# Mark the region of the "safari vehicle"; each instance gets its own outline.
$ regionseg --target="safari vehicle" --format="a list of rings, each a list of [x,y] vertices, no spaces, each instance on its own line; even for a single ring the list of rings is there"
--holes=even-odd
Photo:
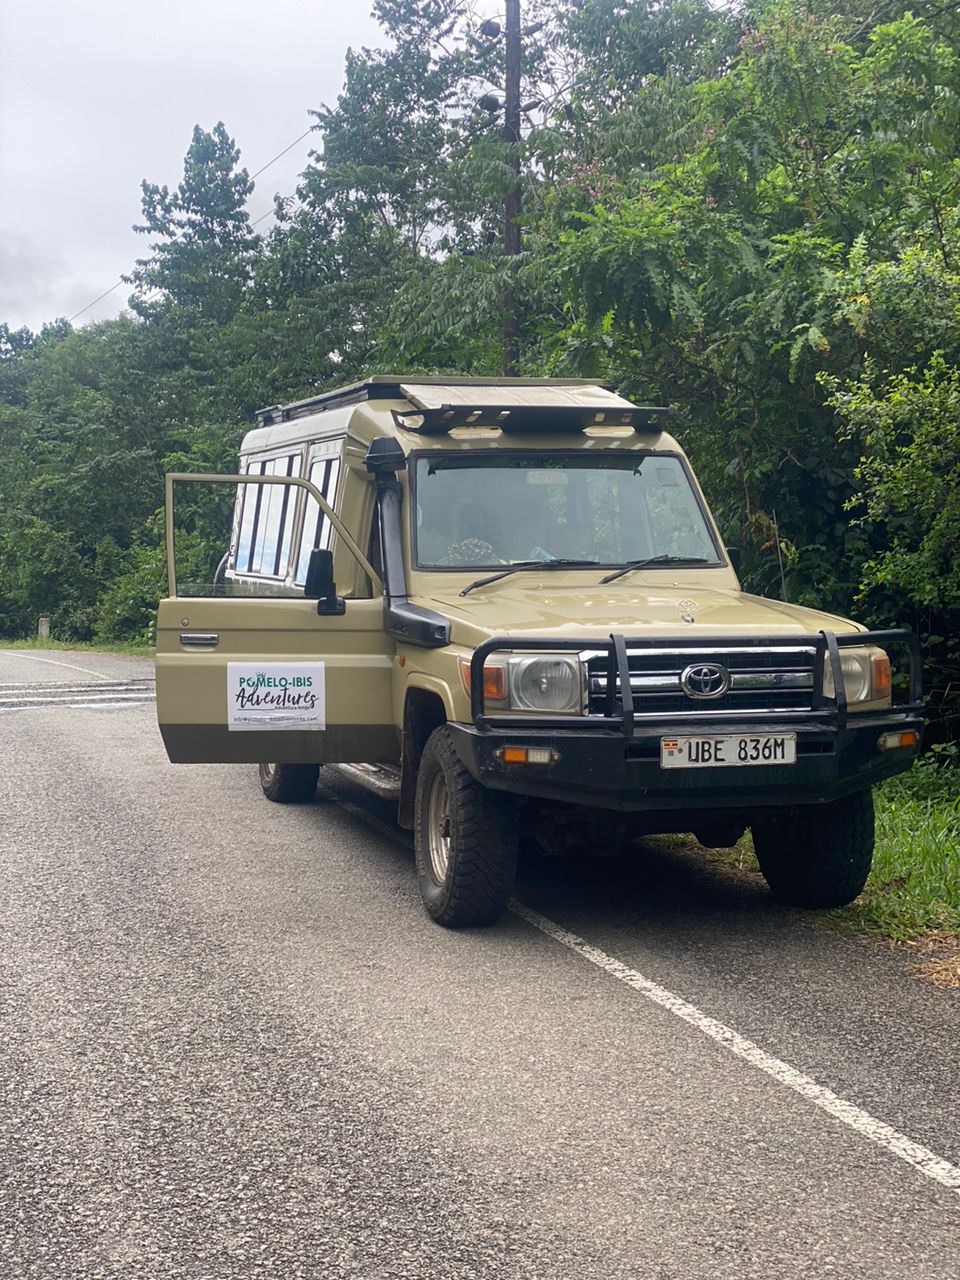
[[[396,799],[399,824],[414,830],[419,885],[429,914],[447,927],[491,923],[508,904],[521,839],[548,851],[615,845],[641,834],[690,831],[706,846],[731,846],[750,825],[760,866],[773,893],[784,902],[819,908],[849,902],[860,892],[871,865],[874,836],[871,786],[909,765],[918,748],[921,725],[918,648],[908,631],[871,631],[840,617],[744,593],[687,459],[665,428],[666,409],[636,405],[589,381],[380,378],[264,412],[243,442],[238,476],[167,475],[168,598],[160,604],[157,641],[158,716],[171,761],[258,763],[263,792],[275,802],[312,798],[321,765],[336,765],[369,788]],[[212,584],[178,584],[174,551],[174,487],[187,482],[237,486],[231,543]],[[894,680],[887,650],[907,659]]]

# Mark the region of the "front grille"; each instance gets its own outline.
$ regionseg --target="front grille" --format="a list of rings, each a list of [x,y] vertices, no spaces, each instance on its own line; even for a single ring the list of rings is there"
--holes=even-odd
[[[627,649],[634,714],[660,716],[675,713],[723,713],[797,711],[812,710],[817,651],[815,647],[773,646],[765,648],[686,650],[653,649]],[[711,663],[727,670],[731,686],[722,696],[702,699],[690,696],[683,688],[680,680],[687,667]],[[608,654],[587,653],[589,714],[602,715],[608,710]],[[615,690],[619,704],[621,683],[617,677]]]

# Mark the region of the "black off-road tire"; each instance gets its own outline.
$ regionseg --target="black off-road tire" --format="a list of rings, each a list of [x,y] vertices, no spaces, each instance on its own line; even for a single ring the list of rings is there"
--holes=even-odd
[[[422,899],[429,914],[437,923],[452,928],[489,925],[497,922],[508,904],[516,872],[519,826],[517,801],[488,791],[474,780],[458,759],[448,727],[442,725],[432,733],[422,753],[417,778],[414,834],[417,872]]]
[[[755,852],[762,872],[774,897],[785,904],[807,908],[833,908],[851,903],[862,891],[871,868],[875,835],[873,796],[869,789],[826,804],[796,806],[773,818],[760,819],[752,825]]]
[[[260,785],[265,796],[272,801],[280,803],[304,803],[310,801],[315,794],[320,767],[318,764],[260,763],[259,768]]]

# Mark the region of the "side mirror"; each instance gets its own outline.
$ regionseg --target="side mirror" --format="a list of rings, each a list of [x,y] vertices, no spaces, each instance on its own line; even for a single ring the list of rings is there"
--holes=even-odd
[[[725,549],[731,565],[735,572],[739,575],[742,561],[741,550],[740,546],[727,546]]]
[[[321,616],[338,616],[345,613],[346,603],[344,599],[337,597],[333,571],[333,555],[329,549],[314,548],[311,552],[305,581],[304,594],[307,599],[317,599],[317,613]]]

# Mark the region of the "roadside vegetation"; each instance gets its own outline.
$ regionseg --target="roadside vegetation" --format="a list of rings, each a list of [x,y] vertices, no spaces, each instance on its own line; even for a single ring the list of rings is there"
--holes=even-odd
[[[117,643],[111,644],[38,637],[12,640],[0,639],[0,650],[53,650],[61,652],[89,652],[114,654],[147,658],[153,658],[155,651],[153,646],[135,642]]]
[[[960,935],[960,793],[958,771],[929,757],[919,762],[910,773],[887,781],[876,791],[877,841],[872,873],[865,891],[854,904],[830,915],[840,924],[902,941],[933,933]]]
[[[832,927],[904,943],[925,941],[960,953],[960,769],[953,763],[953,746],[929,753],[907,773],[886,781],[875,789],[876,843],[872,872],[862,895],[850,906],[823,913],[819,918]],[[707,851],[708,856],[756,877],[761,875],[748,833],[733,849]],[[960,960],[958,956],[956,985],[960,985]]]

